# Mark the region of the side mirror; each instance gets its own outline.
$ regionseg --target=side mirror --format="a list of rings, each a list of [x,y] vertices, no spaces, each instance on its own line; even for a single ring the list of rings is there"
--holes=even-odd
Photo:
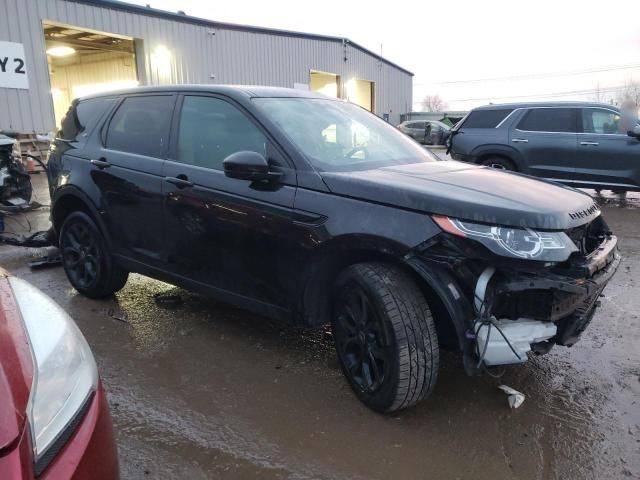
[[[633,130],[628,131],[627,134],[628,136],[640,139],[640,125],[636,125]]]
[[[223,160],[223,168],[226,176],[232,178],[253,181],[271,181],[280,177],[282,175],[278,172],[270,172],[268,163],[264,156],[259,153],[251,151],[242,151],[231,154]]]

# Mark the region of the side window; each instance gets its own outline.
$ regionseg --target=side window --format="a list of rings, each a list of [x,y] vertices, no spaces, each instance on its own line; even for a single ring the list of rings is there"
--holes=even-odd
[[[177,160],[182,163],[220,170],[223,170],[223,160],[228,156],[239,151],[252,151],[260,153],[266,157],[266,147],[267,139],[257,127],[239,110],[231,104],[218,98],[198,96],[185,96],[180,118],[177,146]]]
[[[116,98],[98,98],[72,103],[67,113],[61,122],[61,127],[57,137],[69,141],[76,141],[78,136],[88,133],[96,124],[104,113],[114,102]]]
[[[611,134],[624,133],[619,131],[620,125],[620,115],[608,110],[591,108],[591,109],[582,109],[582,120],[583,132],[587,133],[604,134]]]
[[[106,147],[110,149],[153,157],[160,157],[167,142],[169,126],[175,97],[167,95],[154,95],[152,96],[136,96],[126,98],[115,113],[110,122],[106,139]]]
[[[476,110],[471,112],[466,118],[461,127],[466,129],[471,128],[494,128],[508,116],[513,110],[511,109],[497,109],[495,110]]]
[[[529,110],[518,124],[517,129],[524,131],[555,132],[575,133],[577,130],[577,122],[576,109],[572,108],[534,108]]]

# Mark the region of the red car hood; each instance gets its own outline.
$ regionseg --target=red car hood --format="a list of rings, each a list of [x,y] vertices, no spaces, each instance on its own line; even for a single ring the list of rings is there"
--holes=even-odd
[[[33,361],[27,335],[5,271],[0,268],[0,457],[14,449],[26,424],[26,411],[33,378]]]

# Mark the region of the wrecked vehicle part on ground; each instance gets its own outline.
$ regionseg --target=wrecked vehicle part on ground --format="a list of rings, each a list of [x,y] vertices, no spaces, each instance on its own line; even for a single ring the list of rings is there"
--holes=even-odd
[[[29,203],[32,195],[32,187],[30,177],[20,160],[20,152],[17,140],[9,136],[0,133],[0,205],[11,207],[19,207]]]
[[[486,366],[525,360],[529,349],[542,353],[555,343],[571,344],[587,324],[598,294],[617,266],[616,239],[608,231],[591,197],[573,189],[519,175],[462,163],[441,161],[381,119],[352,104],[305,91],[261,87],[173,86],[141,88],[100,94],[75,101],[50,152],[48,174],[52,202],[51,216],[67,276],[76,290],[91,298],[102,298],[124,288],[129,272],[141,273],[263,314],[313,326],[332,325],[336,349],[343,372],[358,398],[375,410],[386,412],[408,407],[429,396],[437,380],[440,347],[463,350],[466,370],[474,374]]]

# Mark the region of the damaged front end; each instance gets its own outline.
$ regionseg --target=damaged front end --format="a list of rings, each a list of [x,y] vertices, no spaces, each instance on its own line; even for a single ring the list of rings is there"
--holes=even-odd
[[[463,351],[465,368],[469,374],[477,373],[487,366],[526,362],[528,352],[547,353],[554,344],[570,346],[575,343],[591,321],[601,293],[615,272],[621,260],[617,246],[617,237],[612,234],[601,215],[586,223],[563,231],[540,232],[525,228],[502,227],[465,222],[442,216],[433,216],[434,221],[442,228],[442,233],[414,249],[405,259],[434,290],[454,326],[458,345]]]

